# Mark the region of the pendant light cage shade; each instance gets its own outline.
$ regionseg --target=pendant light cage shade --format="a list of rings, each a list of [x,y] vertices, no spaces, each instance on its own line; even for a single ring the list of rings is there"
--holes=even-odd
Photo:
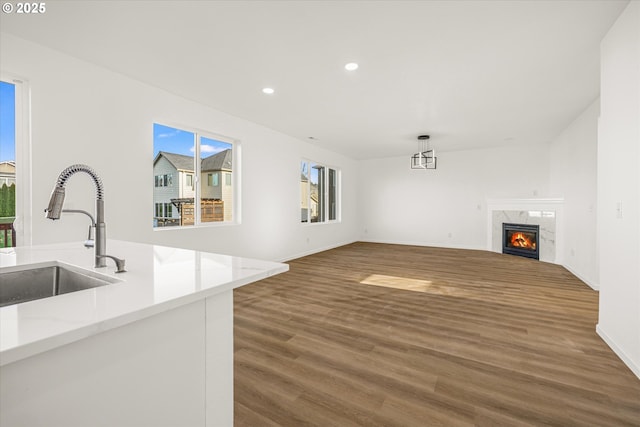
[[[411,156],[411,169],[436,169],[437,163],[437,159],[435,155],[435,151],[429,148],[429,135],[419,135],[418,138],[418,147],[419,151]]]
[[[434,154],[434,150],[426,150],[428,151],[421,152],[414,154],[411,158],[411,169],[436,169],[437,159]]]

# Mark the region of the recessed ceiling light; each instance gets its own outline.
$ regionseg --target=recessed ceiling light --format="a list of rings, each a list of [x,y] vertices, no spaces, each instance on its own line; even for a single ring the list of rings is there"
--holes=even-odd
[[[266,94],[273,94],[275,92],[273,88],[267,87],[266,87],[262,89],[262,92]]]
[[[349,71],[353,71],[357,69],[358,69],[359,65],[357,63],[351,62],[352,63],[348,63],[345,65],[345,69]]]

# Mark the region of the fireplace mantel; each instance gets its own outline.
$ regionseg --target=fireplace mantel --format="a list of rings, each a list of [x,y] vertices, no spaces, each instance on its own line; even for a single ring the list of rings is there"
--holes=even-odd
[[[540,260],[563,265],[563,244],[562,240],[563,232],[563,216],[564,198],[513,198],[509,199],[487,199],[487,250],[502,253],[502,222],[530,224],[540,225]]]
[[[487,199],[487,204],[488,210],[554,210],[559,207],[563,207],[564,203],[564,198],[508,198],[506,199]]]

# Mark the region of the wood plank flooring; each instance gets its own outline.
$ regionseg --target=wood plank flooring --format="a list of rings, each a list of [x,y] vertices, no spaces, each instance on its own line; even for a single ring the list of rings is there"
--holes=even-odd
[[[479,251],[365,243],[356,243],[289,262],[290,272],[234,290],[235,427],[284,426],[518,426],[535,425],[568,426],[640,426],[640,381],[615,355],[595,332],[598,315],[598,294],[560,266],[508,255]]]

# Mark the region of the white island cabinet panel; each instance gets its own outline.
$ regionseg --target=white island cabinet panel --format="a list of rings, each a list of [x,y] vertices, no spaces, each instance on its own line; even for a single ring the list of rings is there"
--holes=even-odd
[[[112,268],[93,269],[91,252],[74,243],[9,249],[0,249],[0,271],[28,264],[56,261],[116,277],[119,282],[100,287],[0,308],[0,426],[56,427],[91,426],[190,426],[231,427],[233,423],[233,289],[288,270],[285,264],[172,248],[109,240],[109,251],[127,259],[127,272],[115,275]]]
[[[62,427],[107,426],[205,426],[205,301],[199,301],[78,341],[1,367],[0,396],[0,426],[58,426]]]

